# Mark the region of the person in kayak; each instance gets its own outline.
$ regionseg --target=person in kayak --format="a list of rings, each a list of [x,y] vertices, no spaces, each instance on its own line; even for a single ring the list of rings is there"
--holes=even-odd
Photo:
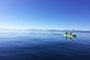
[[[72,35],[72,32],[70,32],[70,35]]]
[[[76,34],[75,34],[71,32],[69,34],[74,37],[76,37]]]
[[[68,35],[68,32],[64,33],[67,35]]]

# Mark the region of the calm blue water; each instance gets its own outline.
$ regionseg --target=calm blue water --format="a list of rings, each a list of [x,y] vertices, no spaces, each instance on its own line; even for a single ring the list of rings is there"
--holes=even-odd
[[[0,33],[0,60],[90,60],[90,33],[75,33],[77,34],[77,38],[73,38],[71,39],[67,38],[67,39],[63,37],[63,33],[65,32],[19,32],[21,33],[17,32],[14,32],[10,33]]]

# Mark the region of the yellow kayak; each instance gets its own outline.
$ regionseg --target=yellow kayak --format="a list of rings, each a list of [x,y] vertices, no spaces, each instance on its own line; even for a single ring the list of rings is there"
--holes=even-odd
[[[76,37],[76,34],[71,34],[73,35],[68,34],[64,34],[64,37]]]

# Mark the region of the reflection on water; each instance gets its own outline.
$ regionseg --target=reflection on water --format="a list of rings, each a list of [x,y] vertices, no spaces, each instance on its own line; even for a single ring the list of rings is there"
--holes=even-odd
[[[43,33],[37,32],[39,33],[35,32],[33,33],[25,32],[23,33],[6,33],[8,34],[4,33],[0,34],[0,60],[90,60],[90,36],[89,38],[90,34],[90,33],[77,33],[77,37],[75,38],[76,37],[70,38],[64,38],[63,33],[65,32],[41,32]]]
[[[76,36],[70,37],[65,36],[66,40],[68,37],[69,39],[76,38]]]

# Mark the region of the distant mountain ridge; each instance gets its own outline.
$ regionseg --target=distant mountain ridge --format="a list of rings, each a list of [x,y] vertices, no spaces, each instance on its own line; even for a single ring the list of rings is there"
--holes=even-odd
[[[0,28],[0,31],[50,31],[63,32],[81,32],[86,33],[90,33],[90,31],[77,30],[72,31],[74,30],[57,30],[51,29],[49,30],[45,29],[47,30],[43,29],[10,29],[4,28]]]
[[[73,30],[75,31],[71,30],[53,30],[55,29],[49,30],[44,30],[40,29],[42,30],[36,29],[28,29],[28,31],[32,30],[37,31],[52,31],[63,32],[81,32],[90,33],[90,31],[86,31],[80,30]]]

